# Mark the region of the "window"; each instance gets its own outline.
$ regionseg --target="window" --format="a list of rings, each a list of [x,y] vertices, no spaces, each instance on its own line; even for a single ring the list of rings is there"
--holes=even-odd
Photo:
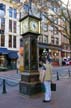
[[[58,24],[58,19],[54,19],[54,23],[57,24]]]
[[[9,8],[9,17],[12,17],[12,12],[13,10],[10,6]]]
[[[39,36],[38,39],[39,42],[43,42],[43,37],[41,36]]]
[[[57,12],[58,8],[56,5],[52,5],[49,7],[53,10],[51,11]]]
[[[42,24],[41,26],[44,32],[45,30],[45,32],[48,31],[48,26],[46,24]]]
[[[13,48],[12,47],[12,35],[9,35],[9,47]]]
[[[23,47],[23,39],[21,37],[20,42],[20,47]]]
[[[0,16],[4,17],[5,13],[6,7],[4,4],[0,3]]]
[[[21,1],[19,0],[11,0],[18,3],[19,2]]]
[[[50,4],[50,8],[53,12],[54,10],[54,6]]]
[[[13,26],[14,30],[13,28],[15,34],[16,32],[16,21],[14,21],[13,24],[14,24]]]
[[[54,6],[54,13],[55,11],[56,13],[58,8]]]
[[[46,36],[43,37],[43,42],[46,43],[48,43],[48,37]]]
[[[0,4],[0,10],[4,10],[5,12],[5,5],[1,3]]]
[[[59,38],[56,38],[56,45],[59,45]]]
[[[17,12],[15,8],[14,10],[14,18],[18,17],[17,16]]]
[[[3,35],[1,35],[1,46],[5,46],[5,36]]]
[[[46,19],[45,15],[42,14],[41,17],[42,17],[42,21],[47,21],[47,17]]]
[[[66,46],[66,50],[69,50],[69,46]]]
[[[9,32],[12,32],[12,20],[9,20]]]
[[[51,37],[51,44],[54,44],[54,37]]]
[[[5,30],[5,18],[1,18],[1,29],[4,30]]]
[[[13,7],[9,7],[9,17],[17,18],[17,10],[12,8]]]
[[[28,12],[28,8],[29,10],[28,4],[25,4],[23,7],[24,10],[27,14]]]
[[[16,33],[18,31],[16,30],[17,28],[16,29],[17,25],[16,23],[18,22],[10,20],[9,21],[9,32],[13,32]]]
[[[13,36],[13,48],[16,48],[16,36]]]
[[[58,34],[58,28],[54,27],[54,31],[53,29],[54,34]]]

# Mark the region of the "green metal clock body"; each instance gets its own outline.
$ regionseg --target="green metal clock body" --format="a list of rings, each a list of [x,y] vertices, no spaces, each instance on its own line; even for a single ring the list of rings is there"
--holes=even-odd
[[[24,59],[24,71],[25,72],[21,73],[21,78],[20,85],[19,89],[20,87],[20,93],[26,94],[27,95],[31,95],[37,93],[39,93],[41,91],[41,87],[39,79],[38,64],[38,55],[37,42],[37,38],[40,33],[40,19],[36,18],[37,17],[29,16],[29,15],[24,18],[20,20],[21,28],[21,34],[23,37],[23,41],[24,51],[23,55]]]

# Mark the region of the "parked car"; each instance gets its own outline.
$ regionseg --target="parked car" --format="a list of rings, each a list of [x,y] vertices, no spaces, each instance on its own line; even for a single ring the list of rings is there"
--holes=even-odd
[[[69,62],[69,65],[71,65],[71,59]]]
[[[62,65],[66,65],[66,64],[65,60],[62,60]]]
[[[71,65],[71,58],[66,58],[64,57],[62,61],[62,65]]]
[[[62,63],[62,65],[69,65],[70,64],[68,59],[67,58],[63,58]]]
[[[69,65],[71,65],[71,58],[68,59]]]

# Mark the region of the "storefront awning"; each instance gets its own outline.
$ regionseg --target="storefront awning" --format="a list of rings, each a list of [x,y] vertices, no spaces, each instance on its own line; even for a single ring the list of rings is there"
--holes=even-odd
[[[48,49],[52,49],[53,51],[53,49],[61,51],[61,46],[58,46],[45,43],[39,43],[36,45],[40,48],[41,48],[45,49],[44,48]]]
[[[68,50],[62,49],[62,53],[63,52],[71,53],[71,50]]]
[[[17,59],[18,57],[18,55],[16,51],[11,51],[8,53],[8,57],[11,59]]]
[[[0,48],[0,54],[8,54],[8,52],[7,48]]]

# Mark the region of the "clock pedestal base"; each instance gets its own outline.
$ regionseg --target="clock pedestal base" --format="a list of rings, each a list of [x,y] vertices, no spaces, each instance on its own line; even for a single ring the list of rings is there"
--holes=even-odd
[[[19,89],[20,93],[31,96],[32,95],[37,94],[41,92],[41,85],[39,81],[38,80],[38,75],[29,75],[29,76],[22,74],[21,81],[20,82]],[[30,80],[30,81],[29,82],[29,80]]]

